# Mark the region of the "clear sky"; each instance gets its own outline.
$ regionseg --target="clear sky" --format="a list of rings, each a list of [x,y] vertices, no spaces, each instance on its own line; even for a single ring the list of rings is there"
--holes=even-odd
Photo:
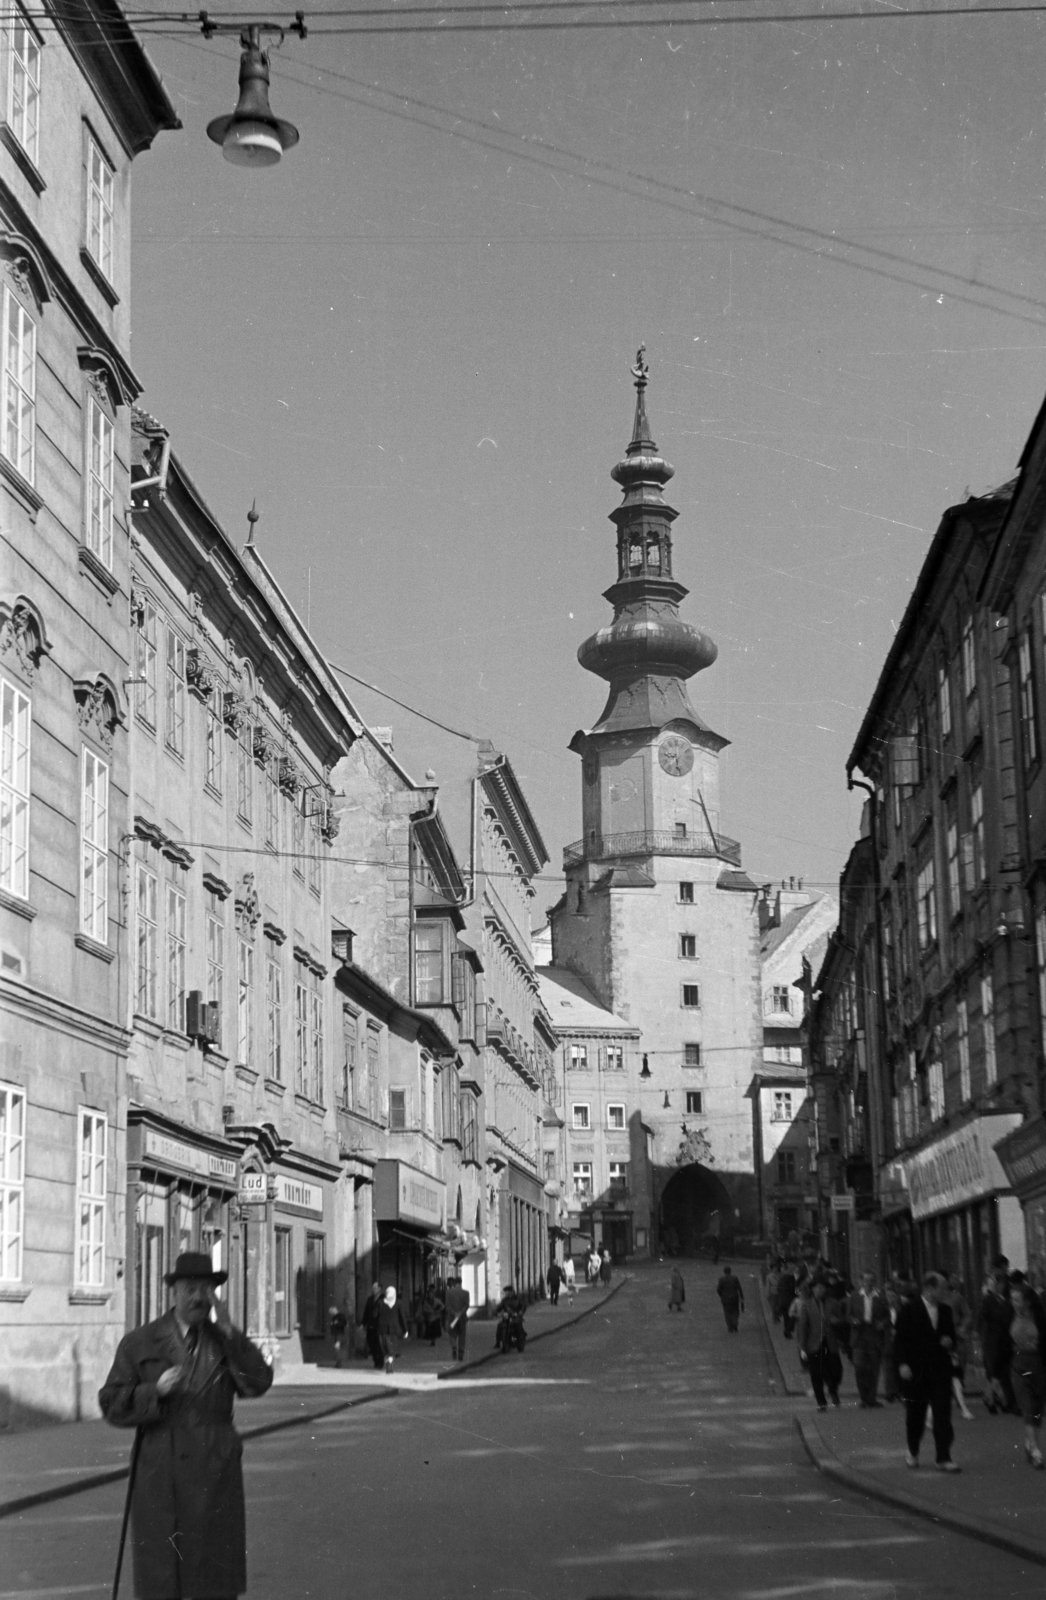
[[[273,59],[272,108],[300,126],[301,142],[276,169],[251,174],[226,163],[203,129],[235,101],[238,44],[185,33],[148,42],[185,125],[135,163],[133,361],[153,410],[214,510],[238,537],[256,495],[263,553],[329,657],[393,694],[511,754],[553,857],[544,905],[556,897],[561,847],[580,834],[580,772],[567,740],[599,715],[605,686],[576,665],[577,644],[611,615],[601,593],[614,578],[612,511],[621,494],[608,475],[631,434],[633,352],[646,342],[652,431],[675,471],[675,572],[691,591],[682,613],[717,639],[719,661],[690,684],[695,708],[732,743],[724,758],[722,823],[759,881],[793,874],[833,885],[858,829],[860,797],[846,794],[844,763],[933,531],[947,505],[1010,478],[1046,386],[1045,20],[1038,15],[899,19],[864,1],[870,20],[390,36],[289,38]],[[467,749],[382,699],[349,685],[367,721],[393,725],[397,754],[416,775],[456,771]],[[671,17],[778,15],[816,5],[725,0],[663,9]]]

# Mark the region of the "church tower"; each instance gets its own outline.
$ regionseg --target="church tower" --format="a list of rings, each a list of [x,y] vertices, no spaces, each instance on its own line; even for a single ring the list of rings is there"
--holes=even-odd
[[[691,702],[686,682],[717,659],[714,641],[678,615],[687,590],[673,575],[673,525],[678,514],[662,494],[674,470],[658,453],[645,409],[648,372],[641,347],[633,372],[637,397],[631,442],[611,475],[622,487],[622,503],[609,515],[616,528],[617,579],[605,593],[615,615],[577,651],[581,666],[608,682],[608,699],[598,720],[569,743],[582,761],[582,838],[565,851],[566,894],[550,914],[554,965],[575,972],[609,1010],[641,1029],[641,1061],[627,1083],[630,1158],[627,1191],[606,1199],[605,1218],[626,1211],[634,1254],[666,1247],[696,1248],[707,1235],[757,1232],[749,1086],[762,1058],[757,887],[741,869],[741,846],[720,831],[719,758],[728,741],[703,722]],[[565,1116],[573,1116],[568,1069]]]

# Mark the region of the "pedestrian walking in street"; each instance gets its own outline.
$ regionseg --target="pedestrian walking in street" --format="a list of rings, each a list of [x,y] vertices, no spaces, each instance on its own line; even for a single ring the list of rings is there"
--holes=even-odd
[[[601,1266],[601,1255],[598,1247],[593,1243],[587,1258],[586,1269],[586,1281],[593,1282],[597,1281]]]
[[[383,1296],[380,1284],[375,1282],[372,1286],[363,1310],[360,1324],[365,1334],[367,1351],[376,1370],[381,1370],[384,1364],[384,1356],[378,1324],[378,1318]]]
[[[399,1342],[409,1340],[409,1334],[402,1310],[397,1303],[397,1290],[390,1286],[385,1291],[377,1312],[377,1327],[385,1373],[392,1373],[394,1359],[399,1353]]]
[[[887,1309],[887,1316],[883,1325],[881,1359],[881,1376],[883,1397],[886,1402],[893,1403],[900,1398],[900,1386],[894,1353],[897,1320],[901,1304],[901,1300],[893,1284],[885,1286],[884,1297]]]
[[[973,1318],[971,1309],[965,1295],[963,1284],[958,1274],[953,1273],[948,1275],[942,1287],[941,1300],[950,1306],[956,1335],[956,1345],[953,1357],[953,1394],[961,1416],[965,1421],[972,1422],[975,1417],[966,1404],[965,1391],[965,1374],[973,1328]]]
[[[1009,1330],[1012,1349],[1011,1366],[1012,1385],[1024,1421],[1025,1453],[1030,1464],[1039,1471],[1044,1469],[1044,1461],[1039,1442],[1046,1390],[1046,1317],[1037,1296],[1027,1282],[1021,1281],[1011,1286],[1011,1298],[1014,1314]]]
[[[137,1463],[131,1497],[134,1591],[139,1600],[181,1600],[182,1595],[230,1600],[246,1591],[246,1533],[240,1438],[233,1424],[233,1399],[257,1397],[267,1392],[274,1376],[260,1349],[231,1323],[226,1303],[214,1294],[228,1274],[214,1271],[209,1254],[183,1252],[164,1281],[174,1289],[174,1306],[163,1315],[122,1338],[98,1402],[111,1425],[138,1428]]]
[[[721,1301],[728,1332],[733,1333],[738,1332],[739,1314],[745,1310],[743,1291],[740,1281],[732,1272],[730,1266],[726,1265],[717,1285],[717,1294]]]
[[[331,1304],[328,1313],[328,1326],[333,1339],[336,1367],[341,1368],[343,1364],[343,1356],[348,1355],[346,1335],[348,1320],[345,1314],[337,1304]]]
[[[885,1299],[877,1287],[874,1274],[870,1271],[862,1273],[861,1286],[850,1295],[846,1309],[850,1329],[852,1358],[859,1397],[859,1404],[862,1409],[878,1407],[877,1391],[888,1310]]]
[[[605,1286],[609,1286],[612,1274],[612,1263],[609,1248],[604,1247],[601,1258],[599,1270],[599,1278],[601,1283]]]
[[[781,1322],[781,1315],[778,1303],[778,1289],[781,1273],[781,1264],[775,1257],[765,1278],[765,1289],[767,1304],[774,1324]]]
[[[827,1411],[826,1391],[835,1406],[840,1404],[838,1391],[843,1371],[839,1350],[837,1327],[826,1304],[827,1284],[822,1277],[813,1281],[810,1295],[803,1302],[798,1316],[797,1335],[800,1362],[809,1375],[818,1411]]]
[[[444,1306],[434,1285],[428,1285],[421,1298],[416,1315],[416,1327],[419,1340],[427,1338],[433,1348],[436,1340],[442,1337]]]
[[[785,1262],[778,1279],[777,1294],[777,1311],[783,1322],[784,1338],[792,1339],[795,1326],[791,1308],[796,1295],[797,1281],[795,1263]]]
[[[548,1286],[550,1305],[558,1306],[559,1296],[563,1275],[559,1264],[554,1258],[550,1263],[546,1277]]]
[[[670,1298],[668,1304],[669,1311],[682,1312],[685,1299],[685,1284],[681,1273],[678,1267],[673,1267],[670,1282]]]
[[[573,1307],[576,1284],[576,1273],[575,1264],[572,1256],[568,1254],[565,1259],[563,1269],[564,1281],[567,1294],[568,1306]]]
[[[932,1417],[937,1469],[955,1474],[962,1469],[950,1458],[954,1432],[951,1418],[953,1361],[955,1331],[951,1308],[940,1301],[940,1280],[934,1271],[924,1276],[920,1298],[906,1302],[899,1310],[894,1353],[905,1396],[907,1449],[905,1464],[913,1469],[919,1466],[918,1455],[929,1409]]]
[[[997,1257],[992,1275],[983,1291],[977,1318],[977,1329],[981,1344],[982,1360],[986,1381],[983,1401],[990,1414],[1000,1411],[1017,1411],[1010,1375],[1012,1348],[1010,1329],[1014,1313],[1009,1294],[1008,1272]]]
[[[470,1299],[469,1292],[464,1289],[460,1276],[453,1276],[448,1282],[446,1298],[446,1310],[451,1346],[451,1355],[453,1361],[463,1361],[465,1357]]]

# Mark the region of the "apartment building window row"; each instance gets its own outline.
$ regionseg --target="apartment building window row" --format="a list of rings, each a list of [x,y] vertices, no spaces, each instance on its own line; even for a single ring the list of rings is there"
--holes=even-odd
[[[99,1289],[105,1282],[107,1238],[107,1157],[108,1121],[103,1113],[80,1107],[77,1120],[74,1284],[80,1289]],[[0,1284],[16,1285],[22,1281],[25,1226],[25,1190],[27,1115],[26,1093],[20,1086],[0,1082]]]
[[[8,25],[6,120],[16,140],[36,169],[40,164],[40,109],[41,99],[42,49],[40,38],[22,10],[16,6],[10,15]]]
[[[35,479],[36,357],[37,347],[37,324],[9,286],[5,285],[3,291],[3,363],[0,372],[3,392],[0,398],[0,451],[26,482],[32,485]]]
[[[322,1104],[325,1072],[324,996],[320,970],[296,953],[295,959],[294,1002],[295,1092],[314,1103]]]
[[[114,174],[112,166],[95,136],[88,130],[86,137],[87,200],[86,205],[86,244],[87,252],[106,280],[111,283],[114,275]]]
[[[29,885],[31,700],[7,679],[0,678],[0,887],[19,898],[28,899]]]

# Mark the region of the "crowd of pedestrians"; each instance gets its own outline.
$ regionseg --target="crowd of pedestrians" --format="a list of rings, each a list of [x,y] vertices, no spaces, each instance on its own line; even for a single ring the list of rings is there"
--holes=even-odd
[[[1046,1398],[1046,1313],[1039,1295],[1020,1271],[1011,1271],[1006,1257],[997,1256],[977,1308],[972,1307],[958,1275],[929,1271],[918,1284],[898,1273],[882,1286],[868,1270],[855,1287],[825,1261],[771,1256],[762,1268],[768,1311],[787,1339],[794,1338],[819,1411],[839,1404],[844,1358],[851,1362],[862,1410],[902,1401],[905,1414],[906,1466],[916,1470],[927,1425],[932,1429],[936,1469],[949,1473],[961,1470],[952,1457],[953,1407],[966,1422],[975,1420],[965,1393],[966,1368],[978,1348],[984,1373],[984,1404],[990,1415],[1013,1414],[1023,1418],[1025,1459],[1038,1471],[1045,1467],[1039,1437]]]

